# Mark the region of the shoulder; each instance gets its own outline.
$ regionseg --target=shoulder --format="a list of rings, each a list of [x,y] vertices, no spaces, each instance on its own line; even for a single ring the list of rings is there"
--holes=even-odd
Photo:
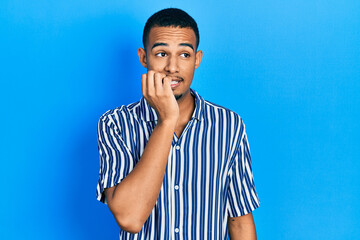
[[[140,116],[140,111],[139,107],[140,103],[139,101],[127,105],[123,105],[113,109],[111,109],[102,114],[99,119],[99,123],[102,123],[111,124],[117,125],[121,122],[136,119]]]
[[[243,121],[240,115],[234,111],[227,108],[223,106],[219,105],[207,100],[204,100],[205,112],[205,117],[213,116],[211,115],[216,115],[215,118],[218,118],[222,120],[226,120],[228,122],[235,123],[239,123],[237,124],[242,125],[243,123]]]
[[[205,106],[211,108],[218,110],[227,111],[225,112],[233,113],[237,115],[239,115],[235,113],[235,112],[225,107],[212,102],[207,100],[204,100]]]
[[[207,124],[219,129],[220,132],[231,138],[231,141],[237,144],[243,139],[246,133],[244,121],[240,115],[234,111],[222,106],[206,100],[204,102],[204,111],[203,116]]]

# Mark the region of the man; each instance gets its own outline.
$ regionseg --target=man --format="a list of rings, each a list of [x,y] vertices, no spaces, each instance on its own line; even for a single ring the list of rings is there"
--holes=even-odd
[[[193,18],[182,10],[171,8],[157,12],[149,18],[144,29],[143,40],[144,48],[139,48],[138,53],[140,62],[148,71],[141,76],[143,98],[138,102],[106,112],[99,120],[98,133],[100,160],[100,170],[97,197],[101,202],[106,202],[121,229],[119,239],[227,239],[228,235],[233,239],[256,239],[255,226],[251,212],[260,205],[256,192],[252,175],[250,155],[243,121],[237,114],[227,109],[204,100],[199,94],[190,88],[195,69],[199,67],[202,59],[202,51],[198,50],[199,36],[197,25]]]

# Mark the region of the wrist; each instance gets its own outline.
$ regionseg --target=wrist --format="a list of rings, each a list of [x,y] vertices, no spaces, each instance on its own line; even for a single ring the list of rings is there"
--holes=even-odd
[[[170,129],[175,130],[175,129],[177,122],[178,119],[176,118],[170,118],[162,120],[160,118],[158,121],[157,126],[159,126]]]

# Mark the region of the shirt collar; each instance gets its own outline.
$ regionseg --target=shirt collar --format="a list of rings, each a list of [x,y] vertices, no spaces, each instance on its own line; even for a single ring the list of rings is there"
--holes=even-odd
[[[143,120],[148,122],[151,121],[156,121],[158,120],[158,116],[156,112],[147,102],[143,96],[140,101],[140,105],[141,117]],[[202,120],[203,116],[203,111],[205,102],[203,98],[195,91],[192,89],[190,89],[191,94],[195,97],[195,105],[196,105],[192,118],[194,118],[200,121]]]

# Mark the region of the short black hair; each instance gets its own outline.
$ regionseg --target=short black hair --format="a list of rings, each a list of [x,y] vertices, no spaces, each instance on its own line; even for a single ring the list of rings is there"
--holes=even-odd
[[[144,28],[143,35],[143,42],[144,48],[146,51],[146,46],[151,28],[156,27],[171,27],[190,28],[194,31],[196,38],[196,48],[197,50],[200,41],[199,36],[199,32],[197,24],[193,18],[189,14],[182,10],[177,8],[167,8],[157,12],[150,17],[147,21]]]

